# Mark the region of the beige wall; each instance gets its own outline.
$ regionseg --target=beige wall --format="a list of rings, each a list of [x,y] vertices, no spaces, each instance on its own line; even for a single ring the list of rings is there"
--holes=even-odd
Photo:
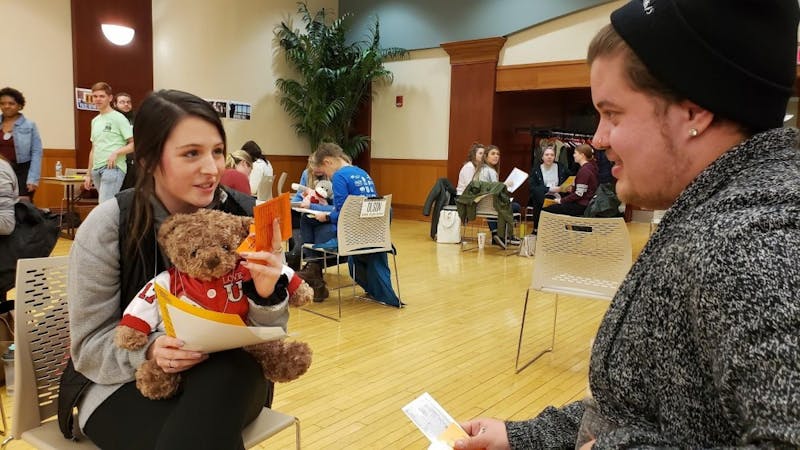
[[[388,63],[387,67],[394,73],[394,83],[388,86],[376,86],[372,114],[372,158],[415,159],[447,160],[449,125],[450,77],[449,56],[441,49],[413,51],[411,57],[404,61]],[[583,59],[590,40],[599,29],[609,21],[609,13],[626,2],[622,0],[573,14],[520,32],[510,36],[500,54],[499,65],[525,64],[565,60]],[[404,95],[404,105],[401,109],[394,106],[396,95]]]
[[[609,23],[610,13],[628,2],[620,0],[576,13],[521,31],[510,36],[501,52],[499,66],[568,60],[585,59],[589,42],[600,28]]]
[[[283,57],[273,50],[273,31],[276,26],[296,11],[297,5],[294,0],[236,0],[235,4],[228,0],[153,0],[154,84],[155,89],[170,88],[186,90],[202,97],[233,100],[253,104],[252,119],[248,121],[224,119],[230,148],[238,148],[247,140],[255,140],[267,154],[299,155],[308,153],[308,145],[295,134],[289,118],[280,105],[274,80],[287,73]],[[316,0],[307,2],[312,12],[322,7],[337,9],[338,0]]]
[[[24,94],[27,103],[23,113],[37,124],[45,148],[74,149],[74,90],[72,78],[71,12],[69,0],[38,0],[32,1],[0,0],[0,14],[3,18],[2,29],[5,42],[0,84],[16,88]]]
[[[443,49],[429,49],[411,52],[410,57],[401,61],[385,63],[386,67],[394,73],[394,81],[391,85],[375,84],[374,89],[375,94],[372,107],[372,158],[409,159],[447,159],[449,118],[450,80],[450,68],[449,57]],[[398,95],[403,95],[403,106],[398,108],[394,105]]]

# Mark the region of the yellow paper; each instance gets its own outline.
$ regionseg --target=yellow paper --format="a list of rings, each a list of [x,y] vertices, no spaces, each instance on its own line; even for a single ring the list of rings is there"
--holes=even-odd
[[[154,288],[164,324],[165,329],[168,335],[182,339],[185,344],[183,349],[209,353],[219,351],[226,350],[273,340],[285,338],[286,334],[281,327],[247,327],[239,315],[222,313],[205,309],[188,303],[171,294],[168,290],[155,283]]]
[[[575,176],[570,176],[561,184],[559,188],[561,193],[562,192],[567,192],[569,191],[569,187],[573,185],[575,180]]]

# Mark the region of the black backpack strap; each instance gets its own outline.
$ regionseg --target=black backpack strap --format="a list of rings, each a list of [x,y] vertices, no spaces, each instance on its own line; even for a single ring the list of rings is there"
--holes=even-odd
[[[75,370],[71,358],[67,358],[67,363],[61,375],[59,386],[58,409],[58,422],[60,430],[66,439],[75,440],[74,427],[74,408],[76,408],[83,393],[92,382],[83,375]]]

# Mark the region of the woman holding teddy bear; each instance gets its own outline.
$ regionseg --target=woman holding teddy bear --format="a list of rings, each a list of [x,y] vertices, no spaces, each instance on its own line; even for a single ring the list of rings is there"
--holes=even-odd
[[[225,131],[215,111],[201,98],[181,91],[160,91],[149,95],[136,117],[134,131],[139,169],[135,189],[120,192],[115,199],[96,206],[78,231],[70,255],[69,276],[71,361],[64,373],[85,379],[78,392],[62,389],[59,406],[71,414],[72,406],[77,406],[80,429],[99,447],[119,449],[167,449],[182,448],[205,449],[243,449],[241,432],[260,412],[271,396],[271,387],[263,378],[261,368],[251,355],[240,349],[207,354],[182,349],[183,342],[158,331],[150,335],[148,345],[138,351],[123,350],[114,344],[114,332],[124,308],[149,279],[170,265],[156,242],[155,233],[160,224],[172,214],[193,212],[201,208],[215,209],[238,215],[252,215],[253,198],[221,187],[218,183],[225,168]],[[172,398],[153,401],[142,396],[133,381],[135,368],[150,359],[167,373],[182,373],[182,390]],[[271,296],[282,267],[280,256],[269,252],[242,253],[259,295]],[[285,328],[288,310],[281,325]]]

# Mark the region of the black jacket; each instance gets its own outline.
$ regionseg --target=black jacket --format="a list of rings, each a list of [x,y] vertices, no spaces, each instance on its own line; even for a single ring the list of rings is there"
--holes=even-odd
[[[447,178],[439,178],[435,183],[427,197],[423,207],[423,215],[427,216],[431,214],[431,210],[433,210],[431,225],[430,235],[432,239],[436,239],[439,215],[444,206],[451,204],[451,199],[454,199],[456,195],[456,190]]]

